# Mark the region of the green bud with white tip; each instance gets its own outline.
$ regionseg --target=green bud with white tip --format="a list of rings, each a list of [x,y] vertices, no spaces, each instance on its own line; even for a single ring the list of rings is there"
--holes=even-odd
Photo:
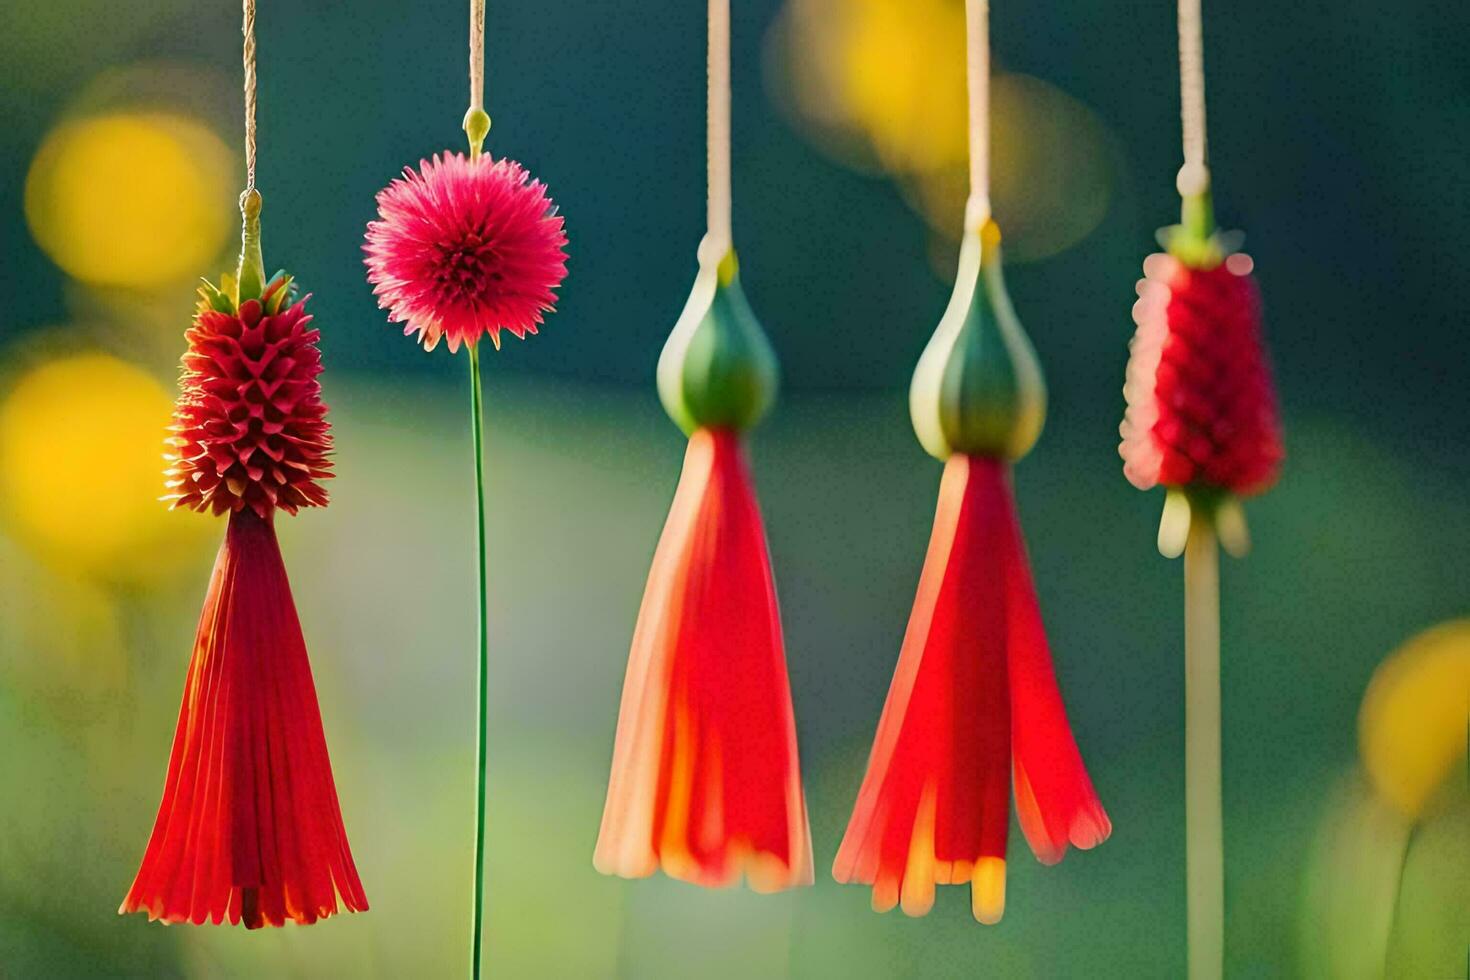
[[[1018,460],[1032,448],[1041,433],[1046,413],[1046,387],[1036,354],[1012,308],[1002,277],[999,230],[993,221],[967,223],[968,229],[962,243],[954,292],[942,320],[918,362],[910,388],[910,410],[915,432],[926,451],[942,460],[956,453]]]
[[[727,247],[719,256],[701,247],[700,270],[686,306],[663,349],[657,368],[657,385],[661,400],[670,417],[687,435],[699,428],[721,428],[743,431],[755,426],[773,403],[778,386],[777,359],[740,286],[735,252]]]

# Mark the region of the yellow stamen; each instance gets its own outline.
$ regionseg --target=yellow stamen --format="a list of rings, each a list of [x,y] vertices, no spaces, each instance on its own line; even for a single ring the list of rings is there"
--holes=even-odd
[[[972,911],[976,920],[983,924],[997,924],[1003,916],[1005,904],[1005,859],[993,857],[982,857],[976,864],[972,880]]]

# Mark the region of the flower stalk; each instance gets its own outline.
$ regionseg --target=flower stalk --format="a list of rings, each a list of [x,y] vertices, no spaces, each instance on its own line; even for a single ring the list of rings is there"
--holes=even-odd
[[[478,980],[481,974],[484,910],[484,850],[486,823],[488,660],[487,556],[483,435],[483,412],[479,346],[478,341],[468,346],[470,370],[471,405],[476,498],[478,622],[475,815],[474,874],[472,911],[472,952],[471,975]]]
[[[1218,546],[1213,522],[1208,515],[1197,511],[1192,517],[1184,551],[1186,704],[1185,711],[1188,977],[1192,980],[1213,980],[1222,976],[1224,932],[1222,780],[1221,753],[1220,631]]]

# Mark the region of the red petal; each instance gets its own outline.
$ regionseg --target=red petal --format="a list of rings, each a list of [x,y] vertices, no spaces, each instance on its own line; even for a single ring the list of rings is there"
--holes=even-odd
[[[700,429],[690,439],[681,480],[655,556],[633,640],[623,694],[607,800],[593,864],[604,873],[641,878],[660,868],[673,877],[708,886],[730,884],[744,876],[755,890],[775,890],[812,882],[811,848],[779,617],[761,518],[737,434]]]
[[[1006,541],[1013,528],[1004,463],[955,455],[946,464],[929,548],[899,660],[852,817],[833,868],[836,879],[874,885],[874,907],[884,911],[901,901],[908,914],[924,914],[932,904],[934,884],[976,883],[976,914],[991,922],[998,914],[995,890],[1001,886],[1009,822],[1011,720],[1007,686]]]
[[[191,661],[160,810],[137,877],[119,911],[143,911],[167,922],[243,922],[248,926],[281,925],[288,919],[304,924],[337,912],[337,894],[350,911],[366,910],[368,904],[347,846],[305,647],[273,527],[248,508],[234,512],[210,582]]]
[[[1004,523],[1008,526],[1003,545],[1006,589],[1007,631],[1015,791],[1019,823],[1034,853],[1044,864],[1060,861],[1069,843],[1086,850],[1108,838],[1112,826],[1099,801],[1081,759],[1061,699],[1026,554],[1025,546],[1007,483],[1004,489]]]

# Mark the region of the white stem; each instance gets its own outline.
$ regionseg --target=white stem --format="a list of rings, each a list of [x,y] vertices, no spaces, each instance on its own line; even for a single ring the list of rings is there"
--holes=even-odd
[[[967,205],[966,231],[975,231],[990,218],[990,81],[989,0],[966,0],[968,117],[969,135],[970,198]]]
[[[707,117],[708,190],[707,238],[704,246],[718,262],[731,247],[731,211],[730,32],[729,0],[709,0],[708,29],[708,94]]]
[[[1209,180],[1206,157],[1207,153],[1201,0],[1178,0],[1178,26],[1181,93],[1181,114],[1184,162],[1176,181],[1178,191],[1183,197],[1202,193],[1208,188]]]
[[[1221,752],[1220,641],[1218,551],[1214,530],[1209,520],[1197,513],[1191,524],[1184,555],[1185,607],[1186,712],[1185,719],[1188,980],[1219,980],[1223,970],[1224,930],[1224,880]]]

